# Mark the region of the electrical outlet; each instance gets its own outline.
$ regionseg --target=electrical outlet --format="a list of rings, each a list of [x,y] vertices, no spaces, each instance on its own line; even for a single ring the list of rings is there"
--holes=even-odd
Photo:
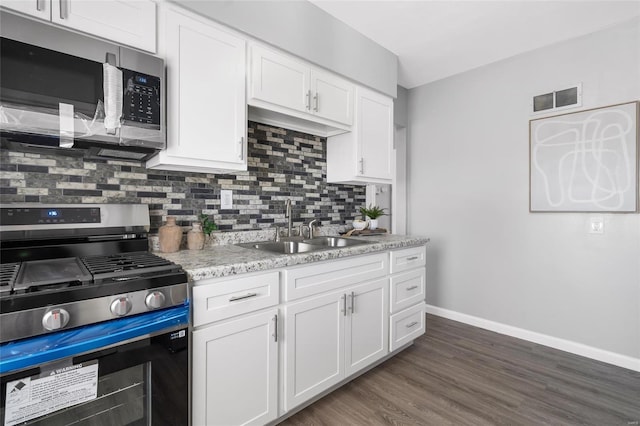
[[[231,190],[221,190],[221,209],[226,210],[232,209],[233,207],[233,191]]]
[[[589,233],[594,234],[603,234],[604,232],[604,218],[602,217],[592,217],[590,218],[589,227]]]

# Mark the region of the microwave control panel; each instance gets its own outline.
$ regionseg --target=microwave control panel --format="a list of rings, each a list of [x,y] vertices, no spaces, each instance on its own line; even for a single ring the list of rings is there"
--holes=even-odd
[[[123,119],[130,124],[140,124],[144,127],[148,127],[160,129],[160,107],[161,99],[160,94],[161,86],[161,82],[160,78],[150,75],[131,71],[126,69],[122,69],[124,94],[123,99]]]

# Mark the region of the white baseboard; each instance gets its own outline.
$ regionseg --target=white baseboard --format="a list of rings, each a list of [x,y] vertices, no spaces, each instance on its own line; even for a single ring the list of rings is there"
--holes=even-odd
[[[427,304],[426,309],[427,313],[467,324],[506,335],[518,338],[539,344],[575,354],[614,365],[636,371],[640,372],[640,359],[600,349],[579,343],[543,334],[512,326],[442,308]]]

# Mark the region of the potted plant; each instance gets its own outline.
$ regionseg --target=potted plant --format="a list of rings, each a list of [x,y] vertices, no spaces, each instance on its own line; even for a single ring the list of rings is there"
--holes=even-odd
[[[365,218],[369,223],[369,229],[374,230],[378,227],[378,218],[387,214],[383,212],[385,209],[378,206],[369,205],[369,207],[361,207],[360,212]]]
[[[207,239],[210,239],[212,232],[218,230],[218,226],[216,224],[213,219],[211,219],[208,215],[204,214],[200,214],[199,217],[200,221],[202,225],[202,230],[207,237]]]

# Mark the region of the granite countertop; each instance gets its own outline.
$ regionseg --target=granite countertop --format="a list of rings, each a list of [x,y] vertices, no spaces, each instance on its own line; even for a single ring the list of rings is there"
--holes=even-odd
[[[184,250],[174,253],[155,253],[166,259],[181,265],[192,281],[229,276],[237,274],[260,271],[358,255],[399,248],[421,245],[428,242],[428,238],[414,236],[396,235],[378,235],[380,236],[352,237],[369,243],[349,247],[337,248],[329,248],[312,252],[293,254],[280,254],[242,247],[230,244],[213,246],[194,251]]]

